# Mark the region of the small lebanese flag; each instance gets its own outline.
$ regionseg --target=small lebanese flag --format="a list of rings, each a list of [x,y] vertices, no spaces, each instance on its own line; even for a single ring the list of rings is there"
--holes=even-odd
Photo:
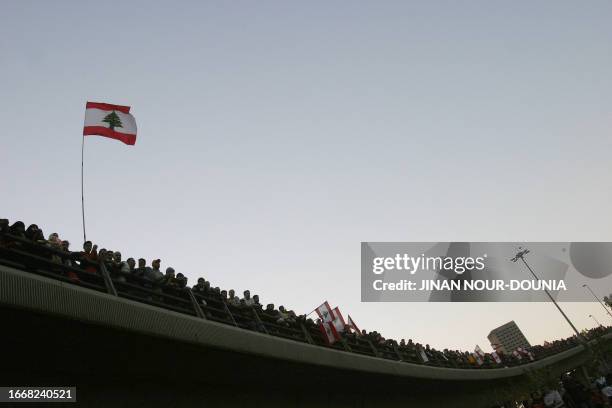
[[[520,352],[520,355],[529,357],[532,362],[534,359],[534,357],[532,353],[526,350],[521,347],[520,347],[516,350],[519,354]]]
[[[496,351],[492,352],[491,354],[496,362],[499,364],[501,364],[502,361],[500,357]]]
[[[359,335],[361,335],[362,334],[360,330],[357,326],[353,319],[352,319],[350,315],[348,315],[348,325]]]
[[[335,316],[330,306],[326,300],[325,302],[315,309],[315,310],[319,317],[323,322],[332,322],[335,320]]]
[[[328,345],[332,345],[335,341],[340,340],[340,336],[337,331],[332,322],[323,322],[321,323],[320,324],[320,329]]]
[[[93,102],[87,102],[86,107],[83,135],[86,136],[93,135],[97,135],[119,140],[128,145],[135,145],[137,130],[135,119],[129,112],[130,106],[124,106]]]
[[[429,359],[425,351],[422,347],[419,347],[418,350],[421,357],[423,361],[423,362],[427,363],[429,360]]]
[[[333,309],[333,312],[335,316],[335,318],[332,323],[338,332],[344,332],[346,324],[344,319],[338,307],[337,307]]]

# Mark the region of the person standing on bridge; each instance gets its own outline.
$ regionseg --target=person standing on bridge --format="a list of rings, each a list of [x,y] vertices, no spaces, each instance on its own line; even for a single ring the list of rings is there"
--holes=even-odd
[[[180,287],[179,282],[177,278],[176,277],[174,268],[170,267],[166,268],[166,273],[161,282],[162,285],[166,287],[176,289]]]
[[[236,296],[235,293],[234,289],[230,289],[228,293],[229,298],[228,296],[227,303],[228,303],[233,306],[237,307],[240,305],[240,301],[239,297]]]
[[[139,258],[138,263],[138,268],[134,269],[134,273],[137,277],[144,278],[149,274],[148,270],[152,269],[146,266],[146,260],[143,258]]]
[[[81,253],[81,260],[83,260],[85,265],[85,271],[92,273],[97,273],[95,267],[90,263],[94,263],[98,261],[97,245],[92,245],[92,241],[86,241],[83,245],[83,250]]]
[[[135,271],[135,262],[134,258],[130,258],[132,257],[128,258],[126,262],[128,266],[129,270],[128,272],[133,274]]]
[[[192,287],[192,291],[195,293],[197,293],[203,295],[206,293],[205,286],[205,279],[201,277],[197,279],[197,284]]]
[[[243,293],[244,297],[244,302],[246,305],[247,306],[251,306],[255,303],[254,302],[250,295],[250,291],[249,290],[245,290]]]
[[[161,260],[157,259],[152,262],[152,268],[148,268],[145,273],[144,277],[154,283],[158,283],[164,278],[164,274],[160,271]]]

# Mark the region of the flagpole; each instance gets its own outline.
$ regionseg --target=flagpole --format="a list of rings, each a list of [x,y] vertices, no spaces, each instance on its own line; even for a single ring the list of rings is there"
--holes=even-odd
[[[82,140],[82,148],[81,169],[81,190],[82,212],[82,216],[83,234],[84,242],[88,241],[87,240],[86,237],[85,220],[84,199],[84,176],[83,178],[84,170],[84,147],[85,135],[83,135]]]
[[[313,310],[309,313],[306,315],[304,316],[307,317],[309,316],[316,311],[316,309]]]

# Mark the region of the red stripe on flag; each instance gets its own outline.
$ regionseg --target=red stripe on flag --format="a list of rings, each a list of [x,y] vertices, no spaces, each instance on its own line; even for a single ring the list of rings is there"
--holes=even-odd
[[[115,105],[111,104],[103,103],[91,102],[87,102],[86,105],[86,109],[98,109],[108,111],[113,111],[113,110],[128,114],[130,110],[130,107],[128,106]]]
[[[331,322],[326,322],[328,323],[320,323],[319,327],[321,332],[322,332],[324,339],[328,345],[332,345],[334,343],[338,340],[340,340],[340,337],[334,326]],[[330,333],[332,338],[330,340],[330,336],[327,332],[326,328],[329,328]]]
[[[106,137],[118,140],[128,145],[135,145],[136,141],[136,134],[132,134],[122,133],[115,131],[103,126],[86,126],[83,130],[83,136],[97,135]]]
[[[319,328],[322,334],[325,341],[329,346],[330,342],[330,341],[325,329],[325,323],[320,323],[319,326]]]
[[[341,337],[338,333],[334,325],[332,324],[330,324],[330,328],[334,336],[335,340],[339,340],[338,341],[342,338]]]

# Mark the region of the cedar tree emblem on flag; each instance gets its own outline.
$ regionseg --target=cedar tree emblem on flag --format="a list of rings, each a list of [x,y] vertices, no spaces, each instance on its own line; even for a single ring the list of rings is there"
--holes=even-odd
[[[104,117],[105,118],[101,121],[108,123],[111,130],[113,130],[117,127],[123,127],[121,121],[119,117],[114,110],[111,113]]]

